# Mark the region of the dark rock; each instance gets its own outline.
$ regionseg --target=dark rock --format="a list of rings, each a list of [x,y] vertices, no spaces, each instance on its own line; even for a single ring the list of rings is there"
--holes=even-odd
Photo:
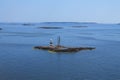
[[[33,26],[35,24],[25,23],[21,25],[28,26]]]
[[[1,31],[3,29],[1,28],[0,28]]]
[[[36,46],[33,48],[38,49],[47,50],[55,52],[77,52],[83,50],[92,50],[96,48],[90,47],[72,47],[74,48],[70,47],[66,47],[62,46],[58,48],[56,47],[52,48],[48,46]]]
[[[40,27],[38,28],[47,29],[62,29],[62,27]]]

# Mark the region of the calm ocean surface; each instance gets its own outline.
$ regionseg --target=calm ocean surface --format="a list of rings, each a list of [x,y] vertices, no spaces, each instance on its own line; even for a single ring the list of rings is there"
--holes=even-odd
[[[0,27],[3,30],[0,30],[0,80],[120,80],[120,25],[114,24],[105,24],[85,23],[81,23],[77,24],[71,23],[45,23],[29,25],[15,24],[10,24],[6,23],[2,24],[1,22]],[[38,46],[41,45],[45,46],[49,44],[49,41],[51,37],[56,45],[57,41],[57,37],[61,35],[61,45],[73,47],[89,47],[96,47],[96,49],[91,51],[82,51],[74,53],[52,53],[47,51],[41,50],[37,50],[33,49],[34,46]],[[45,29],[39,28],[43,26],[52,27],[52,26],[57,27],[62,27],[62,29]],[[86,27],[73,27],[75,26],[88,26]]]

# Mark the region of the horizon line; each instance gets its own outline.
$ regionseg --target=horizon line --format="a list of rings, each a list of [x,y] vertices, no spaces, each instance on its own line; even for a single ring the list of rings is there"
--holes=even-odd
[[[111,23],[106,23],[102,22],[104,23],[100,22],[92,22],[90,21],[91,22],[87,21],[83,22],[84,21],[78,22],[80,21],[46,21],[36,22],[38,21],[34,22],[35,21],[31,22],[25,22],[27,21],[23,22],[9,22],[5,21],[7,22],[0,22],[1,23],[88,23],[101,24],[120,24],[119,22]]]

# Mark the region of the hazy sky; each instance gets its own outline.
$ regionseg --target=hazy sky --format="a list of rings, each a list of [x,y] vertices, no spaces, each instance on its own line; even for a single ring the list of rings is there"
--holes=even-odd
[[[60,22],[64,22],[62,21],[69,22],[91,22],[108,23],[116,23],[120,22],[120,0],[0,0],[0,22],[54,22],[52,21]]]

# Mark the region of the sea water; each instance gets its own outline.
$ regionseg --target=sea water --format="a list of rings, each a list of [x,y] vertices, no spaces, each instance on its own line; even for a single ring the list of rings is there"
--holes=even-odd
[[[37,23],[33,25],[22,25],[22,23],[17,24],[0,23],[0,28],[2,28],[2,30],[0,30],[0,80],[120,80],[120,29],[120,25],[114,24],[104,24],[86,23],[82,23],[74,25],[73,23],[65,24],[67,23],[51,23],[53,24],[47,23]],[[60,36],[61,38],[61,45],[67,46],[70,47],[96,47],[96,49],[95,50],[87,51],[83,51],[68,53],[57,53],[41,50],[36,50],[32,47],[37,46],[45,46],[49,45],[49,42],[52,37],[53,41],[53,42],[56,46],[57,42],[57,37]],[[62,27],[62,29],[45,29],[39,28],[43,26],[52,27],[52,26],[57,27]],[[88,27],[73,27],[76,26],[80,26],[78,25],[86,26]]]

